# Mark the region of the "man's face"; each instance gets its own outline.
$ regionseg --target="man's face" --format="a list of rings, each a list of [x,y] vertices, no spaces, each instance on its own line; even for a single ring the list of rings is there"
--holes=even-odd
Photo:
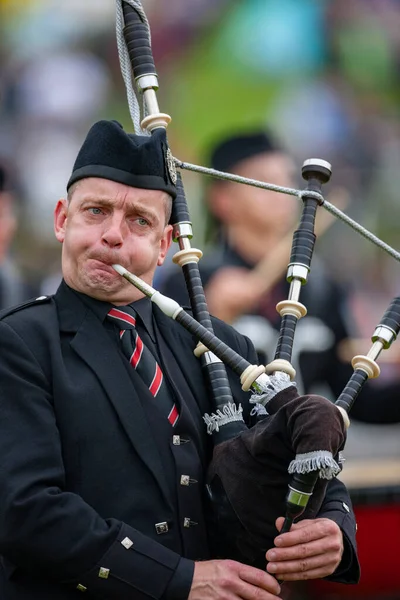
[[[220,216],[221,220],[232,225],[239,223],[241,227],[246,226],[251,230],[267,234],[271,230],[282,233],[288,231],[298,215],[298,203],[295,198],[287,195],[263,189],[231,182],[224,183],[220,185],[215,200],[218,204],[220,200],[219,195],[222,194],[222,201],[226,213]],[[292,161],[286,154],[275,152],[273,153],[264,153],[241,161],[233,170],[238,175],[286,187],[294,187],[294,166]]]
[[[127,304],[144,296],[115,271],[111,265],[116,263],[121,265],[150,284],[156,267],[164,262],[165,256],[170,245],[172,227],[165,224],[168,196],[163,191],[139,189],[101,178],[88,178],[80,181],[75,189],[69,202],[62,200],[58,202],[55,211],[55,232],[57,240],[63,243],[62,256],[62,270],[65,281],[72,288],[95,298],[115,304]]]

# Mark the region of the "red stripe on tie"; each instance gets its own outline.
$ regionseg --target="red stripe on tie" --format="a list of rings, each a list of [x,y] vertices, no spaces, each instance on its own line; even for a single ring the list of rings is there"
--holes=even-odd
[[[136,322],[135,318],[121,310],[114,308],[110,310],[108,314],[112,317],[119,319],[131,325],[135,326]]]
[[[137,335],[136,342],[136,346],[134,351],[130,359],[130,362],[134,368],[136,368],[141,358],[143,350],[143,343],[140,337],[138,336]]]
[[[156,362],[156,371],[152,382],[149,388],[150,391],[154,397],[156,396],[161,386],[163,379],[163,375],[161,370],[158,364]]]
[[[172,426],[174,427],[179,417],[178,409],[177,408],[175,404],[174,405],[170,412],[168,416],[168,419]]]

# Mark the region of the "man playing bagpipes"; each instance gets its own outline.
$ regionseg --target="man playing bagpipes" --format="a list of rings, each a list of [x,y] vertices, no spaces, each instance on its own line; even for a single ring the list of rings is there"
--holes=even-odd
[[[191,334],[169,318],[115,271],[112,264],[119,264],[151,284],[156,266],[162,264],[171,241],[170,210],[177,193],[164,129],[158,128],[149,136],[126,134],[117,122],[102,121],[93,125],[78,155],[68,185],[68,197],[57,203],[54,220],[56,237],[62,244],[63,281],[54,296],[42,297],[2,312],[0,322],[0,451],[2,458],[0,473],[0,597],[5,600],[71,600],[84,592],[88,598],[116,599],[271,599],[281,593],[277,579],[284,581],[325,577],[354,584],[359,576],[355,539],[355,522],[348,493],[337,479],[330,480],[315,518],[300,521],[287,533],[278,535],[284,518],[277,518],[275,547],[268,549],[263,569],[210,555],[206,523],[205,482],[212,451],[203,416],[214,411],[203,377],[200,361],[193,354],[196,343]],[[251,363],[257,359],[251,342],[220,321],[212,319],[215,335]],[[252,407],[235,374],[227,371],[235,403],[241,406],[247,423]],[[298,396],[292,384],[290,394]]]

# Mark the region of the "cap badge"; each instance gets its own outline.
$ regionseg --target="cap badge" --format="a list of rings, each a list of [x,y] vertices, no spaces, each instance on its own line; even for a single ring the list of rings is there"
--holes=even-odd
[[[177,180],[177,172],[174,159],[171,152],[170,148],[167,148],[166,157],[166,164],[170,178],[174,185],[176,184]]]

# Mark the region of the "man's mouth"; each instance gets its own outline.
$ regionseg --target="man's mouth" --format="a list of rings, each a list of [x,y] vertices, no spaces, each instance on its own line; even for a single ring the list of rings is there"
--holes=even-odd
[[[106,261],[96,258],[92,258],[92,261],[95,263],[95,267],[98,268],[106,270],[111,272],[115,272],[111,265],[114,263],[107,261]]]

